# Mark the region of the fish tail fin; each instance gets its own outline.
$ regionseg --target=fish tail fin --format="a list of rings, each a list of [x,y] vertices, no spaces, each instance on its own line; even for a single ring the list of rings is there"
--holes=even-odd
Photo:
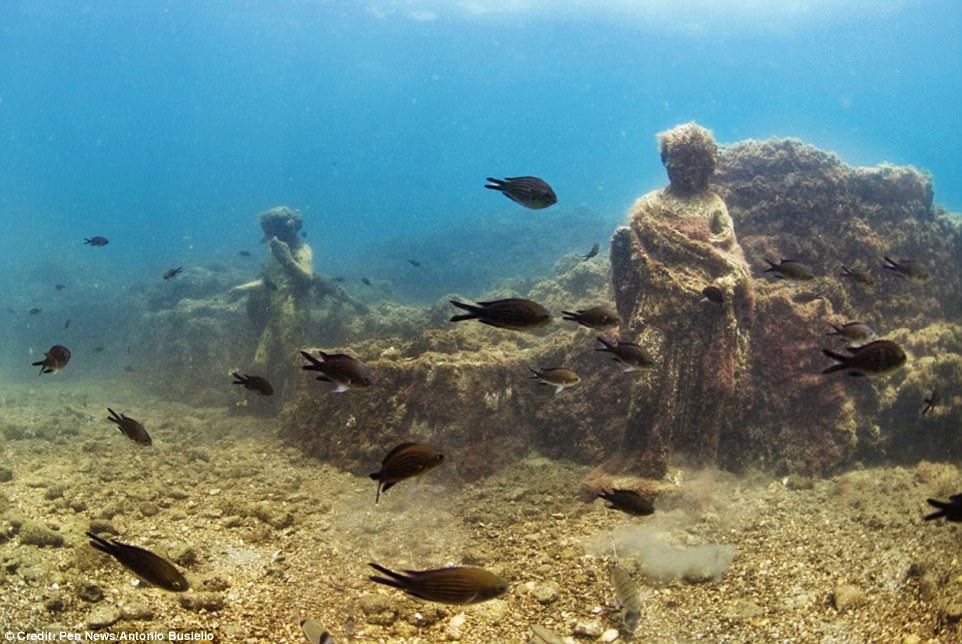
[[[823,370],[820,374],[824,375],[844,370],[849,368],[848,363],[849,357],[827,349],[822,350],[825,356],[837,361],[837,363]]]
[[[456,322],[466,320],[475,319],[478,317],[479,307],[454,300],[448,300],[451,304],[468,312],[468,313],[452,316],[450,319],[451,322]]]
[[[407,590],[407,577],[370,561],[369,566],[386,576],[385,577],[375,576],[369,576],[369,580],[379,583],[403,590]]]
[[[764,261],[770,266],[763,272],[771,272],[778,269],[778,264],[777,264],[765,256]]]
[[[596,339],[604,346],[601,348],[595,348],[595,351],[610,351],[614,346],[613,344],[607,341],[604,337],[599,335]]]
[[[245,384],[246,380],[246,378],[238,373],[239,372],[235,372],[231,374],[236,380],[231,384]]]
[[[562,320],[577,321],[579,317],[577,313],[572,312],[568,311],[562,311]]]
[[[484,187],[490,189],[502,191],[505,181],[487,176],[486,181],[494,185],[489,185],[486,183]]]
[[[950,506],[950,504],[945,502],[939,501],[935,499],[927,499],[927,503],[936,509],[936,511],[925,516],[924,520],[928,521],[940,518],[946,515],[946,511]]]
[[[542,373],[533,368],[529,367],[528,368],[532,375],[528,378],[532,379],[536,379],[542,377]]]
[[[319,371],[322,364],[322,362],[307,352],[301,350],[300,353],[310,364],[302,366],[302,370],[312,370]]]
[[[841,335],[841,329],[840,327],[833,324],[829,324],[833,329],[833,331],[825,334],[827,336],[832,336]]]
[[[91,530],[85,533],[91,540],[90,545],[97,550],[107,554],[113,555],[115,548],[114,550],[113,544],[92,532]]]

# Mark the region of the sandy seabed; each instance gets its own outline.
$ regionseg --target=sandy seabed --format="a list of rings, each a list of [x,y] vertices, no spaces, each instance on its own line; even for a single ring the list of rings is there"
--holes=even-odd
[[[277,440],[277,420],[144,398],[118,384],[82,387],[48,378],[35,384],[3,386],[0,399],[0,626],[5,634],[55,632],[118,634],[169,641],[172,636],[219,642],[304,642],[298,623],[307,616],[322,622],[338,642],[526,642],[531,624],[545,626],[573,642],[612,638],[620,622],[608,573],[609,557],[588,553],[589,546],[637,526],[680,548],[709,543],[735,546],[731,567],[715,580],[653,579],[644,573],[654,563],[621,557],[643,595],[642,621],[633,636],[619,635],[617,642],[962,642],[962,558],[960,526],[923,520],[926,498],[962,492],[962,478],[954,465],[933,463],[856,469],[824,480],[673,470],[653,517],[632,518],[581,498],[579,489],[591,468],[530,455],[490,479],[458,486],[441,467],[416,482],[402,482],[374,504],[375,482],[303,456],[297,447]],[[458,564],[483,566],[505,577],[512,586],[502,598],[466,608],[423,602],[367,580],[371,560],[392,568],[419,569]],[[89,548],[84,533],[92,527],[174,559],[193,585],[189,593],[177,594],[142,586],[118,562]],[[155,440],[150,448],[134,444],[105,420],[108,406],[142,421]]]

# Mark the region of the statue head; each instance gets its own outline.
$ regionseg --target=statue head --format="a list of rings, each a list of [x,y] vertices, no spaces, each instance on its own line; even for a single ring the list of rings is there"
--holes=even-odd
[[[276,237],[293,249],[303,245],[303,238],[298,234],[303,224],[303,219],[300,213],[283,205],[266,211],[259,215],[260,224],[264,233],[263,241],[269,241],[272,237]]]
[[[691,195],[707,190],[709,182],[715,168],[717,156],[717,146],[710,131],[692,122],[684,124],[658,134],[661,158],[669,177],[671,191],[682,196]]]

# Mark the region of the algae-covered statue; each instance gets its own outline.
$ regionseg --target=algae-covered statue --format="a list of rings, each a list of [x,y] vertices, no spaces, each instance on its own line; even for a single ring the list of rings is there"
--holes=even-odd
[[[332,281],[313,272],[313,251],[301,234],[303,219],[300,213],[284,205],[265,211],[258,216],[264,235],[262,241],[269,246],[268,260],[261,278],[234,288],[234,292],[248,292],[247,311],[260,336],[249,370],[253,373],[266,374],[274,385],[283,387],[289,376],[291,358],[308,338],[307,328],[313,299],[330,295],[339,300],[349,302],[357,307],[361,306],[347,295]]]
[[[612,243],[611,256],[617,305],[623,324],[622,339],[636,340],[654,352],[658,363],[633,391],[624,445],[624,466],[648,477],[663,477],[673,456],[683,456],[693,465],[713,465],[719,444],[733,416],[734,392],[747,367],[748,339],[746,329],[754,303],[749,269],[737,240],[725,203],[708,188],[717,158],[717,146],[709,131],[691,122],[658,135],[658,140],[671,185],[649,193],[637,200],[630,211],[628,225],[617,229]],[[705,301],[701,293],[710,286],[713,301]]]

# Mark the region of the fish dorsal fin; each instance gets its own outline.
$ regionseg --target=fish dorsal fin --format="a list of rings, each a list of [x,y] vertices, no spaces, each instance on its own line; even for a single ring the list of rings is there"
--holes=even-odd
[[[413,442],[403,442],[395,447],[386,455],[382,461],[382,466],[386,464],[391,458],[395,456],[401,451],[417,443]]]

